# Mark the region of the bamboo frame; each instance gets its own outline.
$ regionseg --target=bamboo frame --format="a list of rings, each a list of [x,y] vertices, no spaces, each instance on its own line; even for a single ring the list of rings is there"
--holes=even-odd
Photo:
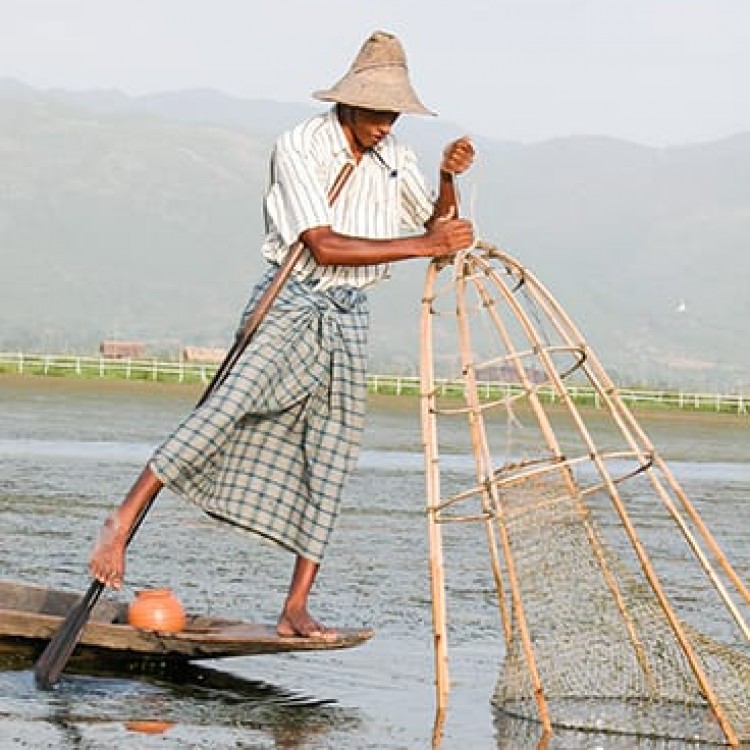
[[[690,640],[665,591],[620,494],[617,484],[638,473],[644,474],[742,635],[750,642],[750,628],[732,597],[731,588],[746,603],[750,603],[750,594],[696,510],[621,398],[615,387],[573,323],[545,287],[526,268],[488,244],[480,244],[454,257],[452,289],[455,293],[460,360],[464,381],[464,406],[438,410],[435,385],[432,319],[435,315],[436,281],[445,261],[433,261],[426,276],[421,315],[421,407],[427,493],[427,509],[435,652],[437,709],[444,714],[449,691],[446,600],[440,523],[477,520],[484,522],[506,644],[510,642],[512,621],[516,623],[540,721],[546,735],[553,726],[528,627],[510,540],[505,526],[500,487],[556,471],[563,477],[586,532],[586,538],[625,625],[638,662],[649,685],[655,685],[644,645],[594,530],[588,520],[584,496],[601,490],[606,493],[648,584],[692,672],[694,678],[728,744],[737,746],[739,739]],[[550,455],[550,460],[509,473],[494,471],[484,424],[485,411],[510,404],[517,399],[527,399]],[[505,355],[491,360],[512,366],[522,389],[520,396],[480,403],[469,318],[474,311],[468,303],[467,285],[473,287],[505,349]],[[465,414],[468,419],[477,485],[450,498],[441,498],[437,414]],[[564,382],[574,371],[580,371],[593,386],[598,399],[615,424],[629,450],[604,453],[598,449]],[[524,362],[534,357],[564,408],[586,450],[586,456],[565,457],[538,393],[539,385],[530,381]],[[485,285],[498,292],[528,342],[528,348],[516,348]],[[523,293],[544,316],[563,344],[550,345],[516,298]],[[572,470],[575,463],[587,460],[595,469],[600,480],[589,488],[580,488]],[[606,461],[621,457],[633,458],[638,469],[619,478],[612,476]],[[479,496],[482,512],[475,515],[445,515],[446,509]],[[516,284],[510,288],[493,265],[492,260],[501,262]],[[561,353],[570,357],[571,364],[560,370],[553,357]],[[503,583],[504,573],[508,583],[512,612],[507,611]],[[713,563],[717,563],[727,582],[723,581]]]

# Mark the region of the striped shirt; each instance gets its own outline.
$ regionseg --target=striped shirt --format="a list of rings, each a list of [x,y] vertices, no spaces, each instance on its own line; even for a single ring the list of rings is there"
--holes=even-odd
[[[366,153],[355,168],[333,206],[329,206],[328,192],[345,163],[355,164],[355,159],[333,108],[302,123],[279,138],[272,153],[268,188],[264,206],[267,232],[262,251],[268,261],[281,264],[290,248],[305,230],[326,225],[342,235],[372,239],[393,239],[405,233],[422,231],[433,210],[434,199],[418,166],[416,156],[412,149],[399,143],[391,133],[378,144],[377,149],[382,161],[371,153]],[[343,285],[364,288],[390,276],[390,264],[359,266],[322,266],[317,264],[311,252],[305,250],[295,273],[300,279],[315,280],[318,290]]]

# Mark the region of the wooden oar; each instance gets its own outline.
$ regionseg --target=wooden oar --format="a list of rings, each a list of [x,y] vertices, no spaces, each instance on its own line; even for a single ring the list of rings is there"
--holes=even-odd
[[[35,681],[38,688],[49,689],[55,684],[70,657],[95,606],[105,586],[99,580],[92,580],[88,590],[79,602],[70,611],[36,662],[34,668]],[[223,382],[244,351],[298,262],[305,247],[299,242],[293,245],[279,269],[261,297],[199,401],[198,406],[202,405]],[[353,170],[353,164],[346,163],[329,191],[329,203],[333,203]],[[139,514],[128,535],[126,546],[130,543],[159,492],[160,488],[155,490]]]

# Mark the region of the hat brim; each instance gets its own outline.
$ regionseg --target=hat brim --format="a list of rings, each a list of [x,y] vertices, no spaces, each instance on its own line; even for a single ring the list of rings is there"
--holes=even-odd
[[[331,88],[314,92],[312,96],[320,101],[334,102],[376,111],[435,116],[437,114],[423,105],[412,88],[405,73],[394,75],[393,69],[370,70],[355,74],[349,73]]]

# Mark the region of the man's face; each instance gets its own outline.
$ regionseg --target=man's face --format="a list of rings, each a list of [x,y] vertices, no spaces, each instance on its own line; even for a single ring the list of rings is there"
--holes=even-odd
[[[385,137],[390,133],[393,125],[399,117],[398,113],[379,111],[357,108],[349,108],[348,125],[357,146],[363,150],[374,147]]]

